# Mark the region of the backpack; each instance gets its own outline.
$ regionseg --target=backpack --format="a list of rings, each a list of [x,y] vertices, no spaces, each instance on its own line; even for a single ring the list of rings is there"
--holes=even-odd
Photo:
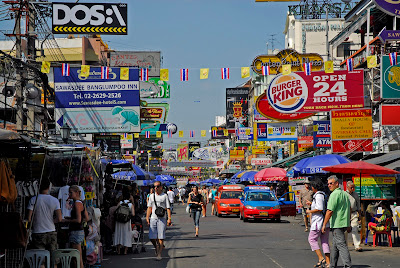
[[[114,216],[116,222],[125,223],[127,223],[131,218],[131,210],[128,203],[122,202],[116,210]]]
[[[328,198],[327,197],[325,193],[321,192],[318,193],[321,194],[324,196],[324,200],[322,213],[324,217],[325,217],[327,209]]]

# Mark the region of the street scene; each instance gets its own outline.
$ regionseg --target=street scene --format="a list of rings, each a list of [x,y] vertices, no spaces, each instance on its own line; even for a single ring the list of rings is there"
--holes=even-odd
[[[337,268],[400,267],[400,107],[399,2],[386,0],[209,0],[81,1],[0,0],[0,268],[199,267],[308,267]]]

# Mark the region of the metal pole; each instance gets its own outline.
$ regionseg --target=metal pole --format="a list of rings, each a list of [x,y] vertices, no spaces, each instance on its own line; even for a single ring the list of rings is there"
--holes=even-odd
[[[369,7],[367,10],[367,37],[366,56],[367,58],[369,55],[369,44],[370,28],[370,12],[371,8]]]
[[[328,62],[330,58],[329,45],[329,38],[328,34],[329,30],[328,17],[328,8],[326,8],[326,50],[327,58]]]
[[[23,129],[23,93],[22,95],[23,87],[23,73],[22,66],[17,66],[16,71],[16,81],[17,79],[16,88],[17,110],[17,119],[16,117],[17,126],[16,126],[18,131],[22,131]],[[15,26],[16,48],[16,58],[21,59],[22,55],[21,38],[21,14],[23,6],[24,5],[20,4],[20,9],[17,13],[15,17]]]

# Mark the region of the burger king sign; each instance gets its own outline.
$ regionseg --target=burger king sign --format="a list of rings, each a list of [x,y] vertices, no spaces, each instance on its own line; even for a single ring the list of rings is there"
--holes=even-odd
[[[270,84],[266,94],[269,104],[277,111],[281,113],[308,112],[312,112],[329,111],[333,109],[339,109],[360,108],[364,107],[363,79],[364,80],[363,70],[357,70],[349,72],[344,70],[328,74],[324,72],[314,72],[307,76],[302,72],[298,72],[287,75],[279,75],[275,77]]]

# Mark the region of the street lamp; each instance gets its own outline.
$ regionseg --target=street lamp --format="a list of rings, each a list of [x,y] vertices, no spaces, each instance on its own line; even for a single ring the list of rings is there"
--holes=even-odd
[[[60,131],[61,137],[64,142],[64,143],[68,143],[68,138],[69,140],[70,136],[71,129],[67,123],[64,123],[62,127],[61,126]]]

